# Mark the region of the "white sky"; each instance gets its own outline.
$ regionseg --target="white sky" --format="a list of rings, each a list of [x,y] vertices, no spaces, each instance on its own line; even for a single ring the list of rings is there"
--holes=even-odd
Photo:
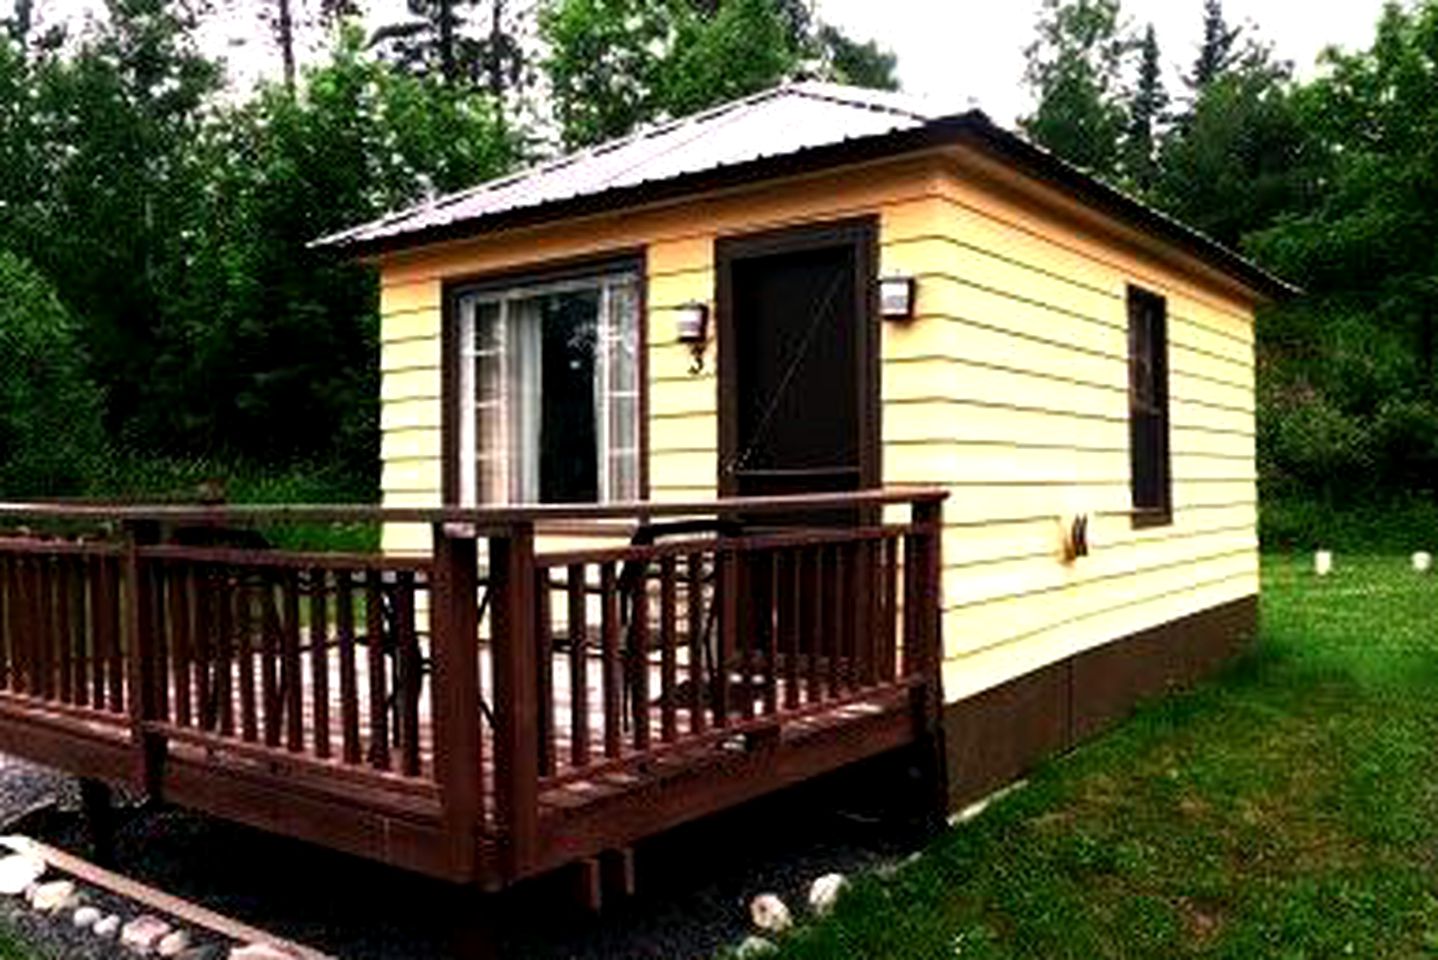
[[[819,16],[843,27],[855,38],[872,37],[898,54],[900,78],[905,90],[960,107],[973,104],[987,111],[994,120],[1007,125],[1032,106],[1022,82],[1023,50],[1032,40],[1040,0],[816,0]],[[1278,57],[1294,62],[1301,75],[1310,74],[1317,54],[1330,44],[1357,49],[1369,46],[1383,0],[1228,0],[1223,5],[1229,23],[1252,23],[1257,35],[1273,43]],[[1150,22],[1155,25],[1164,62],[1188,67],[1196,54],[1201,33],[1202,0],[1123,0],[1124,17],[1137,29]],[[1176,76],[1169,78],[1169,94],[1178,93]]]
[[[1032,40],[1039,0],[813,0],[819,17],[834,22],[858,39],[872,38],[898,54],[901,81],[905,90],[954,108],[978,105],[1000,123],[1009,124],[1032,105],[1022,83],[1023,49]],[[1248,23],[1251,31],[1274,44],[1278,57],[1293,61],[1301,75],[1311,74],[1316,56],[1325,46],[1367,47],[1383,0],[1226,0],[1225,11],[1230,23]],[[258,75],[278,76],[278,55],[255,11],[275,5],[255,0],[214,0],[219,11],[204,28],[204,44],[211,54],[226,57],[239,86],[247,86]],[[1191,65],[1200,35],[1202,0],[1123,0],[1124,18],[1137,29],[1152,21],[1157,30],[1163,57],[1170,70],[1169,93],[1179,93],[1177,72]],[[100,0],[36,0],[39,20],[79,17],[102,6]],[[307,46],[315,53],[325,38],[309,33]],[[301,11],[317,5],[314,0],[292,0]],[[378,0],[378,4],[402,10],[402,0]],[[0,12],[8,12],[11,0],[0,0]],[[377,6],[376,0],[362,0],[365,7]]]

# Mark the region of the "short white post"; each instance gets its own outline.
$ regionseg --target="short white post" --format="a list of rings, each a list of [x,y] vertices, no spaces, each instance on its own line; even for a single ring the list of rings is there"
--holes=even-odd
[[[1431,570],[1433,559],[1431,553],[1424,551],[1418,551],[1413,553],[1412,558],[1412,566],[1415,572],[1422,574],[1427,573]]]
[[[1320,577],[1329,575],[1333,568],[1333,553],[1329,550],[1317,550],[1314,555],[1314,572]]]

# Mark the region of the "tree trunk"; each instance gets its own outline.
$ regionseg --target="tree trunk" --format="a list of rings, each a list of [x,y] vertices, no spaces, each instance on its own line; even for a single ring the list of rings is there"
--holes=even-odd
[[[439,24],[439,50],[442,77],[447,86],[455,87],[458,81],[455,49],[453,0],[439,0],[438,8]]]
[[[278,0],[278,15],[277,34],[281,50],[283,66],[283,77],[286,90],[293,94],[295,89],[296,68],[294,46],[294,29],[291,5],[291,0]]]

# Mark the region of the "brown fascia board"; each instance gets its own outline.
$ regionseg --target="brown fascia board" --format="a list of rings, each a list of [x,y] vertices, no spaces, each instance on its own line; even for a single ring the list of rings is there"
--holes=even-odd
[[[1055,186],[1099,210],[1161,238],[1227,274],[1265,298],[1281,301],[1302,294],[1302,290],[1270,273],[1216,241],[1112,187],[990,121],[982,111],[972,110],[907,130],[842,141],[742,163],[708,169],[660,181],[638,184],[485,215],[480,217],[367,240],[311,242],[310,247],[350,258],[372,258],[422,246],[475,237],[476,233],[512,229],[667,201],[687,196],[880,159],[914,151],[960,143],[972,145],[1013,165],[1016,169]]]

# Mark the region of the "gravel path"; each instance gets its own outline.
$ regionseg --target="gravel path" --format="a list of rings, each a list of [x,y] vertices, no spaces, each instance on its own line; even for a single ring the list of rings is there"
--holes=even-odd
[[[922,843],[922,827],[895,808],[894,794],[902,791],[906,770],[895,760],[881,759],[650,840],[635,849],[639,894],[627,903],[610,902],[601,918],[586,916],[573,905],[572,876],[565,870],[495,896],[460,901],[449,887],[411,874],[203,816],[167,808],[127,807],[117,837],[117,871],[252,924],[346,958],[430,958],[448,955],[454,915],[479,909],[489,916],[498,955],[540,958],[705,958],[748,934],[747,903],[757,892],[777,892],[801,915],[811,879],[831,871],[848,873],[900,860]],[[0,755],[0,826],[87,855],[74,782]]]

